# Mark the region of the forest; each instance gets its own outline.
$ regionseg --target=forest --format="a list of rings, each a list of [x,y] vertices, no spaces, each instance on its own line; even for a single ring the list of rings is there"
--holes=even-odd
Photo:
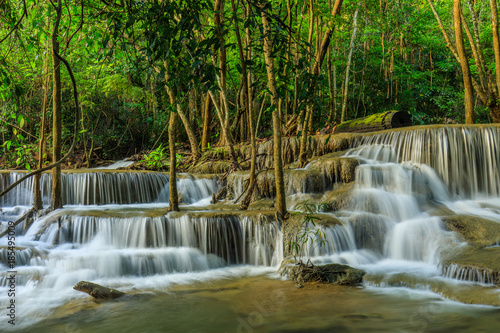
[[[0,269],[1,332],[269,332],[498,332],[500,299],[500,49],[497,0],[0,0]]]
[[[0,124],[1,164],[3,169],[54,170],[60,174],[61,168],[91,167],[102,162],[134,156],[149,170],[169,170],[174,180],[177,166],[187,169],[197,164],[205,152],[224,146],[233,171],[243,168],[234,151],[235,143],[248,142],[252,152],[250,190],[255,178],[256,142],[272,138],[280,146],[282,136],[295,136],[300,139],[299,167],[307,162],[308,137],[318,132],[329,133],[340,122],[390,110],[409,112],[414,125],[430,124],[491,123],[500,121],[498,98],[500,85],[500,52],[496,0],[335,0],[322,1],[304,0],[203,0],[146,0],[0,0]],[[276,148],[274,163],[277,183],[283,178],[280,151]],[[277,185],[277,210],[285,215],[279,189]],[[61,207],[62,202],[52,199],[53,208]],[[170,198],[175,201],[175,181]]]

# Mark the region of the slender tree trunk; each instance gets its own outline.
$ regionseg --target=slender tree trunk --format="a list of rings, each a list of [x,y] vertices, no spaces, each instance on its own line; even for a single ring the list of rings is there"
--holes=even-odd
[[[61,159],[62,143],[61,135],[62,129],[62,105],[61,82],[60,60],[55,54],[59,52],[58,32],[62,8],[61,0],[58,0],[56,11],[56,21],[54,24],[52,36],[53,82],[53,163],[55,163]],[[62,199],[61,168],[60,164],[52,170],[52,183],[51,206],[52,209],[57,209],[63,207]]]
[[[40,130],[39,147],[37,166],[38,170],[43,167],[44,157],[43,158],[45,147],[45,137],[46,117],[48,94],[48,88],[50,81],[51,76],[49,70],[50,72],[50,63],[49,52],[47,52],[47,56],[45,60],[45,67],[44,72],[46,76],[43,83],[42,89],[44,93],[42,101],[42,114]],[[39,210],[43,208],[43,202],[42,197],[40,179],[41,181],[41,174],[36,174],[34,180],[34,209]],[[50,50],[50,45],[49,43],[47,49]]]
[[[341,122],[344,122],[346,118],[346,111],[347,101],[349,82],[350,66],[351,66],[354,43],[356,35],[357,29],[357,20],[358,10],[356,10],[354,15],[353,28],[353,32],[351,37],[348,60],[346,67],[345,83],[344,88],[344,93],[342,106],[341,117]]]
[[[484,65],[481,61],[478,50],[474,41],[474,38],[471,33],[464,16],[462,12],[461,19],[461,21],[464,29],[466,33],[473,56],[476,66],[479,78],[479,81],[483,90],[487,90],[488,88],[488,80],[483,70],[484,66]]]
[[[203,126],[203,130],[201,148],[202,150],[207,149],[210,143],[210,139],[211,131],[210,132],[211,124],[211,116],[212,112],[211,111],[212,107],[211,98],[209,94],[207,93],[205,97],[204,109]]]
[[[330,41],[334,31],[334,26],[332,22],[330,22],[326,30],[320,47],[317,51],[315,61],[311,71],[313,81],[310,85],[309,94],[307,95],[311,96],[314,94],[316,81],[320,73],[321,66],[329,48]],[[299,167],[304,167],[307,163],[307,131],[310,126],[308,125],[312,122],[313,114],[312,116],[313,108],[310,104],[306,109],[306,115],[304,118],[304,127],[303,127],[299,153]],[[340,14],[343,0],[336,0],[332,12],[332,16],[336,16]]]
[[[464,84],[465,94],[465,116],[466,124],[474,124],[474,107],[473,88],[472,84],[470,71],[463,41],[463,36],[461,24],[461,0],[454,0],[454,23],[457,51],[459,57],[462,70]]]
[[[187,134],[190,145],[191,152],[192,164],[195,165],[198,161],[201,156],[200,150],[198,146],[198,141],[195,133],[188,118],[185,113],[182,107],[174,97],[175,103],[174,105],[171,100],[172,105],[176,108],[176,112],[177,112],[183,124]],[[169,96],[172,92],[176,98],[175,93],[171,91],[172,89],[168,87],[170,69],[167,62],[164,62],[165,74],[165,88]],[[159,68],[155,71],[159,72]]]
[[[498,19],[497,0],[490,0],[491,14],[492,24],[493,38],[493,42],[495,57],[496,76],[497,92],[497,96],[500,96],[500,42],[499,38]]]
[[[176,179],[176,149],[175,145],[176,141],[176,136],[175,125],[177,114],[174,110],[171,110],[168,128],[169,149],[170,157],[169,182],[169,211],[179,211],[178,194]],[[178,109],[179,111],[180,107],[176,98],[175,87],[171,87],[167,85],[165,85],[172,107]],[[166,82],[170,82],[169,67],[167,62],[164,63],[166,71],[165,76]]]
[[[461,64],[461,60],[459,56],[457,51],[451,42],[450,38],[447,33],[445,29],[444,25],[437,12],[431,0],[428,0],[429,5],[431,8],[437,21],[446,43],[446,45],[453,55],[459,64]],[[484,104],[489,105],[489,93],[482,89],[480,84],[476,82],[476,81],[472,76],[471,78],[473,87],[481,100]]]
[[[176,180],[176,149],[175,144],[176,142],[175,125],[177,113],[171,110],[170,115],[168,132],[169,144],[170,161],[169,180],[169,211],[179,211],[178,198],[178,194]],[[170,97],[171,103],[175,103],[175,95],[174,97],[174,102]]]
[[[245,107],[248,117],[248,124],[250,131],[251,160],[250,177],[247,192],[241,203],[240,208],[243,209],[247,209],[253,193],[256,175],[256,148],[255,131],[253,121],[253,110],[251,105],[250,92],[246,62],[243,51],[243,45],[237,18],[237,9],[234,0],[231,0],[236,35],[237,39],[240,62],[242,68],[243,92]]]
[[[232,141],[232,137],[229,129],[229,125],[224,121],[224,117],[222,109],[222,105],[218,104],[216,97],[213,91],[209,90],[208,92],[212,98],[212,102],[216,110],[221,126],[222,131],[222,135],[226,144],[230,158],[232,164],[234,169],[238,168],[238,164]],[[221,94],[219,100],[223,101],[226,108],[228,105],[227,98],[221,89]],[[219,85],[220,83],[220,79],[218,79]]]
[[[188,138],[190,145],[192,160],[192,164],[195,165],[198,161],[201,155],[200,149],[199,149],[198,145],[198,141],[195,133],[188,118],[185,113],[182,107],[178,102],[176,106],[177,112],[185,128]]]
[[[274,109],[272,113],[274,142],[273,148],[274,152],[274,162],[276,191],[276,206],[278,219],[285,219],[287,214],[284,179],[282,156],[281,131],[281,115],[277,108],[279,100],[275,76],[274,61],[272,54],[272,49],[271,30],[269,20],[268,11],[270,7],[265,8],[265,2],[260,2],[261,8],[261,17],[263,28],[264,54],[267,72],[269,89],[270,89],[272,97],[272,105],[274,105]]]

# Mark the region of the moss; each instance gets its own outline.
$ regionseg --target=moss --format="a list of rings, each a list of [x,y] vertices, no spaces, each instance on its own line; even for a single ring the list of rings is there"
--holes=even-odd
[[[500,223],[472,216],[462,215],[450,216],[442,217],[443,224],[447,230],[457,232],[463,240],[467,241],[472,246],[477,248],[489,246],[500,242]]]
[[[321,282],[348,286],[361,284],[365,273],[364,271],[346,265],[336,264],[330,264],[318,266],[299,264],[292,267],[290,274],[290,278],[300,284],[306,282]]]
[[[493,279],[496,285],[500,285],[500,247],[477,248],[470,246],[465,246],[445,255],[445,257],[442,262],[443,268],[453,264],[461,268],[472,269],[479,271],[488,273]]]
[[[357,126],[361,124],[367,124],[382,123],[387,115],[394,111],[386,111],[386,112],[374,114],[365,118],[360,118],[359,120],[355,120],[349,123],[349,127],[353,127]]]

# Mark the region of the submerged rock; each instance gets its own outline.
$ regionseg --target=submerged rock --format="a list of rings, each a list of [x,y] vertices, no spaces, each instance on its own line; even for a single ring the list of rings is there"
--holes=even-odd
[[[318,266],[307,264],[299,263],[290,270],[290,278],[297,282],[298,286],[304,282],[319,282],[336,284],[341,285],[357,285],[362,283],[363,277],[365,275],[365,271],[351,267],[347,265],[337,264],[330,264]]]
[[[115,289],[110,288],[106,287],[90,282],[84,281],[79,281],[73,288],[73,289],[87,293],[91,296],[96,299],[115,299],[121,297],[126,294]]]

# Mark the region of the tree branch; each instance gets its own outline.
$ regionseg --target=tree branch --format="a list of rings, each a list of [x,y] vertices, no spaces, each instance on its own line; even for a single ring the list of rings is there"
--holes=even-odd
[[[24,7],[23,13],[21,17],[15,25],[9,32],[5,37],[0,40],[0,44],[4,41],[17,29],[19,25],[22,21],[25,15],[26,17],[27,15],[27,9],[25,0],[23,0],[23,9]]]

